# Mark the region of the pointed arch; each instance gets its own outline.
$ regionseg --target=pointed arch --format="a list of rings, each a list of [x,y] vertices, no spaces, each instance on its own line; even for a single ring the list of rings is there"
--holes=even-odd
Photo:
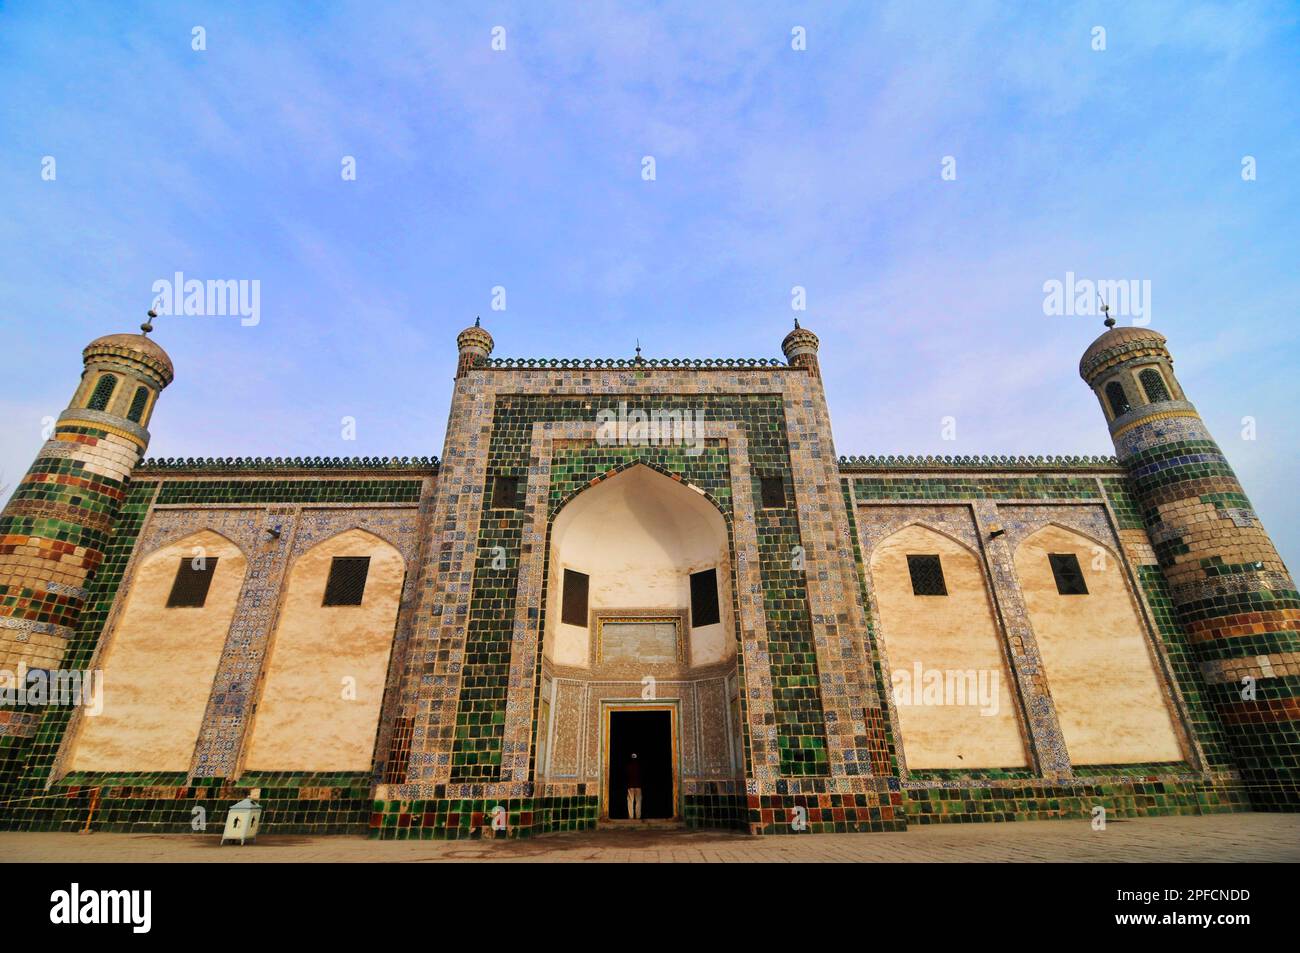
[[[1168,690],[1156,667],[1150,636],[1136,606],[1122,563],[1111,548],[1074,528],[1051,523],[1033,532],[1015,548],[1014,561],[1023,597],[1071,762],[1078,765],[1180,761],[1184,756],[1172,716]],[[1087,593],[1059,591],[1050,556],[1074,556],[1083,575]],[[1111,558],[1095,560],[1095,546],[1104,548]]]
[[[264,686],[250,735],[244,766],[249,771],[369,771],[372,766],[374,745],[406,573],[406,559],[397,547],[369,529],[355,527],[336,533],[299,554],[287,570],[278,617],[265,664]],[[358,604],[326,604],[325,594],[337,559],[366,560]],[[355,562],[348,571],[355,574]]]
[[[879,617],[879,638],[890,674],[892,702],[898,717],[904,760],[909,770],[960,768],[1023,767],[1029,762],[1000,629],[979,556],[965,543],[918,520],[899,528],[875,546],[869,561],[869,583]],[[938,555],[948,595],[930,596],[914,594],[907,556]],[[931,689],[938,679],[938,697]]]
[[[652,461],[643,459],[637,459],[618,464],[588,483],[566,494],[550,512],[549,516],[553,521],[569,503],[604,482],[636,467],[643,467],[668,478],[697,494],[712,503],[724,520],[729,521],[729,515],[726,509],[715,496],[703,488],[694,485],[681,474]]]
[[[1016,546],[1017,552],[1025,545],[1038,537],[1045,532],[1053,529],[1065,534],[1082,539],[1091,545],[1104,551],[1107,556],[1118,564],[1120,560],[1119,554],[1113,544],[1094,535],[1085,528],[1072,526],[1060,521],[1050,519],[1045,523],[1038,527],[1024,537]]]
[[[215,528],[208,526],[198,527],[186,526],[173,529],[157,540],[149,551],[140,561],[141,568],[161,551],[175,549],[185,550],[187,546],[192,556],[194,548],[208,548],[207,544],[215,543],[217,548],[223,551],[230,550],[237,551],[242,559],[247,560],[247,555],[241,545],[225,533]]]
[[[894,529],[878,542],[872,552],[905,530],[915,527],[928,531],[944,538],[965,551],[974,559],[979,560],[982,556],[970,543],[964,540],[942,525],[937,525],[923,517],[917,517],[907,521]]]
[[[718,606],[725,607],[716,623],[689,625],[689,657],[693,666],[725,661],[736,653],[732,592],[730,526],[718,501],[677,475],[650,464],[637,461],[613,470],[565,499],[551,520],[546,623],[543,645],[546,657],[562,665],[587,668],[592,662],[589,628],[564,622],[560,612],[566,570],[587,578],[590,611],[663,609],[666,613],[688,612],[692,604],[691,574],[714,570]]]

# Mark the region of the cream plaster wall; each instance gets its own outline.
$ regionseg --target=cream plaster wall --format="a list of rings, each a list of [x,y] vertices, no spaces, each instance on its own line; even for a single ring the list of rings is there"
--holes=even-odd
[[[1085,537],[1060,527],[1047,525],[1020,544],[1015,557],[1017,573],[1071,762],[1078,765],[1178,761],[1184,758],[1140,619],[1116,556]],[[1053,553],[1075,553],[1086,580],[1089,595],[1061,596],[1057,591],[1048,556]],[[1102,554],[1103,569],[1094,562]]]
[[[102,715],[84,718],[68,768],[75,771],[188,771],[214,678],[234,613],[248,563],[234,543],[211,531],[203,531],[158,550],[141,561],[128,587],[124,608],[99,664],[104,673],[104,705]],[[166,604],[181,558],[193,559],[196,547],[218,560],[203,608],[166,608]]]
[[[690,573],[710,568],[717,569],[721,623],[691,628],[689,651],[692,666],[717,663],[734,655],[735,643],[732,634],[730,577],[726,524],[718,510],[705,496],[645,466],[634,466],[581,493],[562,509],[553,526],[548,595],[546,653],[557,664],[574,667],[589,667],[589,630],[560,622],[563,570],[568,568],[590,575],[589,605],[592,610],[643,609],[680,610],[690,606]]]
[[[1012,696],[1011,682],[1002,649],[1002,638],[978,560],[968,549],[945,535],[914,524],[898,531],[876,547],[871,559],[871,582],[880,616],[880,634],[895,686],[904,676],[909,680],[914,700],[920,686],[916,685],[916,665],[925,671],[985,673],[990,715],[978,704],[953,704],[957,696],[948,696],[945,704],[896,704],[907,768],[912,769],[1015,767],[1027,765],[1026,750]],[[948,596],[914,596],[907,563],[908,554],[939,554]]]
[[[298,557],[290,570],[271,647],[264,688],[255,718],[244,769],[251,771],[369,771],[405,573],[404,559],[392,545],[365,531],[353,529],[329,538]],[[333,556],[371,556],[368,576],[361,606],[322,606],[322,601]],[[347,686],[354,685],[353,697],[344,697]]]

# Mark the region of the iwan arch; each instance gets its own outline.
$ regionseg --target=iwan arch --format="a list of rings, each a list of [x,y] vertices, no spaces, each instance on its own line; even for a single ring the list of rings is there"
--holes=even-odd
[[[256,791],[270,831],[367,832],[378,838],[520,836],[628,823],[629,755],[638,752],[643,823],[736,828],[759,834],[905,829],[908,824],[1088,816],[1099,804],[1115,815],[1295,809],[1296,629],[1300,597],[1253,509],[1177,380],[1163,337],[1148,329],[1110,328],[1087,349],[1079,371],[1099,400],[1117,458],[837,458],[812,332],[797,327],[781,343],[786,360],[494,360],[492,337],[476,324],[458,336],[459,362],[442,459],[143,460],[149,422],[174,371],[169,357],[148,335],[112,334],[85,348],[82,382],[0,520],[0,667],[103,670],[106,709],[98,718],[64,707],[0,707],[0,827],[189,831],[197,807],[219,824],[226,806]],[[600,425],[622,411],[689,413],[689,439],[636,440]]]

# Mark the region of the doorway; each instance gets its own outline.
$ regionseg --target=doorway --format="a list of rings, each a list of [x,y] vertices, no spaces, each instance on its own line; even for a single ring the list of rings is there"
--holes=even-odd
[[[641,778],[642,798],[641,820],[677,818],[677,794],[673,711],[670,707],[609,708],[605,771],[606,782],[605,799],[606,817],[612,820],[628,820],[627,790],[629,767],[635,752]]]

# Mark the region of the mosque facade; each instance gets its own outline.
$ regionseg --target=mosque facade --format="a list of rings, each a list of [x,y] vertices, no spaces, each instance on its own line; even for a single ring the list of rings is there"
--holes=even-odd
[[[1292,810],[1300,803],[1300,595],[1246,495],[1175,375],[1165,338],[1149,328],[1108,327],[1079,363],[1115,444],[1115,457],[837,457],[813,331],[796,326],[781,343],[784,360],[502,359],[479,322],[463,331],[443,454],[432,458],[148,459],[149,427],[175,368],[149,333],[106,335],[90,344],[71,400],[0,519],[0,830],[218,831],[229,806],[250,795],[263,806],[265,832],[365,833],[378,838],[508,837],[639,824],[738,829],[754,834],[889,831],[930,823]]]

